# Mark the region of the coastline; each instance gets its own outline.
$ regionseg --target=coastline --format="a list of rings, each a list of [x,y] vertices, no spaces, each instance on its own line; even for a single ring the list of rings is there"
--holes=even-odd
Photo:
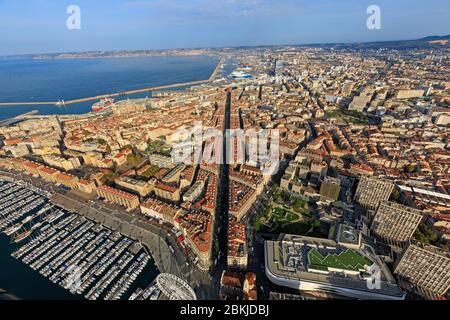
[[[61,101],[41,102],[0,102],[0,106],[21,106],[44,105],[52,105],[63,106],[80,103],[104,99],[104,98],[121,96],[126,95],[131,95],[141,93],[148,91],[155,91],[176,88],[193,86],[207,83],[211,82],[215,80],[221,68],[225,61],[225,59],[221,58],[218,63],[216,67],[209,78],[205,80],[200,80],[174,84],[156,87],[151,87],[139,89],[125,91],[89,97],[75,99],[67,101],[59,102]]]
[[[124,59],[141,58],[164,57],[199,57],[201,56],[216,57],[216,55],[207,53],[203,53],[201,54],[165,54],[143,55],[133,55],[127,56],[121,55],[113,56],[115,55],[101,56],[79,56],[57,57],[59,56],[51,57],[39,56],[25,57],[32,60],[62,60],[93,59],[91,60],[100,59]],[[5,56],[1,58],[6,58]]]

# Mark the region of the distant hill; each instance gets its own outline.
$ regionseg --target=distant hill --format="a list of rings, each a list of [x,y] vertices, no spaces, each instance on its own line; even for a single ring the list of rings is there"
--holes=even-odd
[[[14,58],[51,59],[71,59],[94,58],[123,58],[138,57],[161,56],[205,55],[226,49],[228,50],[251,49],[278,49],[282,49],[286,47],[311,48],[327,48],[355,50],[388,49],[404,50],[413,49],[450,48],[450,35],[444,36],[430,36],[414,40],[387,41],[373,42],[351,43],[304,44],[302,45],[271,45],[249,46],[241,46],[222,48],[195,48],[160,50],[132,50],[110,51],[92,51],[59,53],[0,56],[1,59]]]
[[[374,42],[352,43],[345,43],[323,44],[304,45],[306,47],[321,47],[325,48],[346,49],[380,49],[384,48],[389,49],[405,50],[410,49],[445,48],[450,48],[450,34],[445,36],[430,36],[419,39],[413,40],[387,41]]]

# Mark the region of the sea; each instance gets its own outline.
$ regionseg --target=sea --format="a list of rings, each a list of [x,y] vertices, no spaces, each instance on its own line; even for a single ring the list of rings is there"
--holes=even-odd
[[[94,59],[54,59],[48,60],[0,58],[0,102],[42,102],[65,100],[70,100],[138,89],[168,85],[208,79],[216,67],[219,61],[218,57],[206,56],[170,56],[166,57],[116,58]],[[61,107],[53,105],[45,106],[32,105],[20,106],[0,106],[0,121],[25,113],[36,110],[42,115],[57,114],[83,114],[91,111],[91,107],[94,101]],[[144,92],[138,94],[120,98],[143,98],[151,96],[151,92]]]
[[[182,57],[163,57],[88,59],[44,60],[0,58],[0,102],[24,102],[68,100],[144,88],[208,79],[219,62],[218,58],[206,56],[184,56]],[[74,295],[44,277],[19,260],[14,259],[10,255],[16,248],[7,236],[0,234],[0,288],[6,290],[21,299],[54,300],[83,299],[83,297]],[[92,101],[63,107],[51,106],[20,106],[10,107],[0,106],[0,120],[5,120],[35,110],[41,115],[62,114],[83,114],[91,111]],[[158,271],[152,259],[130,290],[123,296],[127,298],[138,287],[144,288],[156,277]],[[224,67],[223,74],[231,73],[234,64],[230,63]],[[124,98],[142,98],[147,96],[151,93],[143,93]]]

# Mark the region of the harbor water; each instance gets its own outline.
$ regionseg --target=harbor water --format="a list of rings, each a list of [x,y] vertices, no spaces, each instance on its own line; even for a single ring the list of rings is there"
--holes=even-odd
[[[21,299],[45,300],[98,299],[128,299],[137,288],[145,288],[154,280],[159,272],[153,261],[144,248],[131,239],[99,225],[75,213],[71,213],[49,204],[45,196],[38,194],[39,190],[30,190],[22,185],[13,184],[0,180],[1,197],[0,202],[0,227],[2,231],[0,238],[0,287]],[[70,281],[73,268],[80,270],[79,284],[68,284],[67,288],[82,288],[80,292],[71,292],[63,288],[65,281]],[[95,297],[96,289],[101,292]],[[33,231],[29,236],[26,230]],[[14,227],[19,225],[19,231]]]
[[[17,59],[0,59],[0,102],[21,102],[71,100],[138,89],[168,85],[208,79],[219,62],[218,58],[206,56],[185,56],[183,57],[164,57],[85,59],[49,60]],[[38,106],[34,105],[20,106],[0,106],[0,121],[9,118],[34,110],[38,110],[40,114],[46,115],[53,114],[81,114],[91,111],[91,106],[96,101],[92,101],[61,107],[52,105]],[[143,98],[151,95],[150,91],[122,98]]]

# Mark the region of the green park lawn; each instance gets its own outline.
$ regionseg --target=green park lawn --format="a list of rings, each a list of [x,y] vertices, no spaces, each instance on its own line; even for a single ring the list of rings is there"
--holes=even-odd
[[[353,250],[349,249],[342,253],[338,255],[330,254],[325,257],[318,251],[315,249],[311,249],[308,253],[308,258],[310,266],[318,267],[321,269],[329,268],[333,268],[346,270],[357,271],[361,269],[366,265],[370,266],[374,263],[369,259],[362,256]]]
[[[279,208],[275,208],[272,210],[272,214],[271,218],[274,223],[285,223],[294,221],[299,218],[298,217],[298,216],[283,209]]]
[[[309,207],[307,202],[285,191],[277,190],[277,191],[274,196],[274,202],[285,207],[285,208],[290,209],[299,214],[305,215],[310,217]]]
[[[312,215],[307,202],[286,191],[283,191],[277,188],[274,193],[272,205],[267,208],[253,223],[254,228],[256,232],[282,233],[300,235],[307,235],[309,233],[314,235],[318,232],[320,225],[316,226],[312,220]]]

